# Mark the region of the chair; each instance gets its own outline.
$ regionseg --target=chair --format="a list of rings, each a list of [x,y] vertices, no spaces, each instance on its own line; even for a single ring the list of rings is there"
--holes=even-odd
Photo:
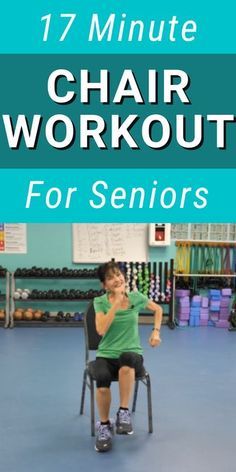
[[[95,410],[94,387],[94,383],[96,380],[95,365],[95,361],[90,361],[89,358],[90,351],[97,350],[101,338],[96,331],[95,322],[95,311],[93,306],[93,302],[90,302],[84,316],[85,349],[85,367],[83,377],[83,381],[81,398],[80,411],[81,416],[84,412],[84,405],[86,386],[88,386],[90,393],[91,430],[91,435],[95,437]],[[136,377],[132,407],[132,412],[135,412],[139,383],[140,381],[146,386],[147,390],[148,427],[149,434],[153,432],[152,408],[151,393],[151,387],[150,376],[144,367],[142,377]],[[112,381],[118,381],[118,377],[112,379]]]

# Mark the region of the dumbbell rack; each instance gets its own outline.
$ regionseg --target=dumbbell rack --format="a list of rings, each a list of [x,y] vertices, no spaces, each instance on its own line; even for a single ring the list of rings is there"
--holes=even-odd
[[[51,316],[46,322],[39,320],[15,320],[13,315],[16,308],[16,304],[26,305],[38,303],[37,304],[53,303],[57,304],[72,303],[78,303],[85,302],[91,300],[91,298],[75,298],[71,299],[67,298],[54,298],[50,299],[42,298],[29,298],[24,300],[22,299],[15,300],[14,295],[16,287],[16,279],[27,281],[25,280],[53,280],[57,281],[66,280],[72,280],[76,281],[81,280],[99,280],[95,277],[85,276],[79,277],[65,276],[67,277],[59,276],[61,277],[49,276],[16,276],[14,271],[11,274],[11,282],[10,313],[9,327],[12,328],[16,326],[21,327],[79,327],[83,326],[83,321],[76,321],[72,319],[68,322],[64,320],[59,322],[55,321],[55,317]]]
[[[97,278],[91,275],[87,276],[83,275],[84,276],[54,276],[49,273],[48,275],[39,275],[35,276],[27,275],[21,275],[17,272],[13,272],[11,275],[11,295],[10,300],[9,327],[12,328],[15,326],[32,327],[40,326],[41,327],[53,326],[62,327],[79,327],[83,325],[83,322],[76,321],[72,319],[68,322],[64,320],[59,322],[53,316],[45,322],[41,320],[15,320],[13,315],[17,304],[28,306],[35,303],[42,304],[53,302],[57,305],[70,302],[77,303],[85,302],[91,300],[91,296],[89,299],[85,297],[76,299],[62,298],[57,299],[55,298],[50,299],[42,298],[32,298],[16,300],[14,299],[14,295],[16,287],[16,279],[22,280],[53,280],[57,281],[68,280],[98,280]],[[168,268],[168,262],[159,262],[159,267],[158,272],[160,281],[159,286],[160,293],[165,292],[165,287],[168,271],[171,285],[171,295],[168,302],[160,300],[160,298],[154,300],[159,304],[164,305],[168,308],[168,313],[164,316],[163,321],[167,323],[172,330],[174,327],[174,315],[173,311],[174,305],[174,291],[173,268],[174,261],[171,258],[169,269]],[[146,313],[140,313],[139,322],[141,323],[148,324],[153,323],[153,315]],[[157,276],[157,265],[154,261],[154,271]]]
[[[128,286],[130,290],[137,289],[146,295],[158,304],[163,306],[166,310],[163,314],[163,324],[167,324],[170,329],[174,329],[175,325],[173,312],[174,308],[174,258],[167,262],[159,261],[159,263],[155,262],[119,262],[121,269],[125,272]],[[148,324],[153,324],[153,316],[148,312],[146,313],[140,313],[139,323]],[[169,282],[167,288],[167,281]]]
[[[0,308],[3,304],[4,305],[5,313],[5,318],[4,320],[0,320],[0,327],[2,327],[6,328],[9,326],[10,316],[10,275],[8,271],[6,271],[5,275],[0,275],[1,286],[3,285],[5,290],[5,294],[0,294]]]

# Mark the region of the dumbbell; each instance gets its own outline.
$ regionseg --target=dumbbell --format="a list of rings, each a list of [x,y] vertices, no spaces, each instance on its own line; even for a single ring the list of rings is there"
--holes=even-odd
[[[49,275],[49,270],[51,270],[47,267],[42,269],[42,273],[43,277],[48,277]]]
[[[72,289],[70,290],[68,295],[69,299],[73,299],[77,298],[77,293],[75,289]]]
[[[27,269],[25,268],[21,268],[20,271],[20,276],[23,277],[27,274],[26,273]]]
[[[83,296],[83,291],[78,289],[76,289],[75,292],[75,298],[77,299],[81,299]]]
[[[56,316],[55,319],[55,320],[59,322],[63,321],[64,317],[64,313],[63,311],[59,311]]]
[[[31,293],[31,299],[35,299],[38,298],[38,290],[37,289],[33,289]]]
[[[77,321],[82,321],[83,319],[83,313],[81,312],[75,312],[74,315],[74,320]]]
[[[41,320],[42,314],[43,313],[39,310],[36,310],[33,315],[33,319],[37,320]]]
[[[28,309],[24,311],[23,318],[26,320],[32,320],[33,318],[33,313],[31,309]]]
[[[15,310],[14,314],[13,315],[14,319],[17,320],[21,320],[23,316],[23,314],[21,310]]]
[[[48,321],[50,317],[50,313],[49,311],[45,311],[41,316],[41,321],[46,322]]]
[[[64,267],[62,270],[62,275],[63,277],[67,277],[68,275],[68,268]]]
[[[53,298],[55,299],[59,299],[60,297],[61,292],[58,290],[54,290],[54,294]]]
[[[36,269],[33,267],[32,266],[29,270],[29,276],[31,277],[35,277],[37,274]]]
[[[24,300],[28,299],[30,296],[30,290],[28,289],[23,289],[22,293],[21,294],[21,298]]]
[[[53,290],[49,289],[51,290],[48,290],[47,294],[47,298],[50,299],[54,298],[53,297]]]
[[[66,313],[64,318],[66,322],[69,322],[71,318],[71,314],[68,312]]]
[[[14,299],[17,300],[21,298],[22,293],[22,289],[18,288],[14,293]]]
[[[69,298],[69,293],[67,289],[63,289],[61,292],[60,297],[61,295],[61,298],[65,299]]]
[[[90,275],[88,276],[92,278],[96,277],[97,271],[94,269],[90,269],[88,275]]]

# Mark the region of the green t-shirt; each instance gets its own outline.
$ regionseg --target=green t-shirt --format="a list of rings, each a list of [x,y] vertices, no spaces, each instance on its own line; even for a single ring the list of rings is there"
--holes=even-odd
[[[139,311],[147,306],[148,301],[148,297],[137,291],[128,293],[129,305],[127,309],[117,311],[113,320],[109,328],[102,338],[98,346],[97,357],[113,358],[116,359],[124,352],[134,352],[139,354],[143,353],[140,342],[138,327],[138,317]],[[94,298],[94,308],[96,313],[100,312],[107,313],[111,307],[111,305],[106,294]]]

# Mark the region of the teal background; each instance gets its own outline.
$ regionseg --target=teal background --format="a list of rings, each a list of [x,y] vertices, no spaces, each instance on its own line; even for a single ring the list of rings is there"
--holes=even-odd
[[[27,0],[15,1],[3,2],[1,6],[0,52],[7,53],[98,53],[131,53],[135,54],[144,53],[232,53],[236,52],[235,31],[235,2],[231,0],[226,0],[222,3],[200,0],[196,2],[189,2],[189,0],[171,0],[167,2],[150,0],[141,3],[134,0],[124,1],[111,0],[103,3],[95,0],[80,2],[76,0],[42,0],[38,3]],[[107,18],[109,13],[127,14],[127,18],[148,20],[155,19],[164,19],[169,20],[174,14],[182,22],[192,18],[198,25],[196,40],[188,43],[178,41],[171,43],[167,41],[158,44],[145,41],[141,43],[125,41],[121,44],[113,41],[104,43],[89,43],[87,39],[90,20],[92,12],[98,12],[101,18]],[[57,39],[65,25],[57,20],[60,13],[77,13],[78,17],[70,34],[64,42],[58,42]],[[44,24],[40,21],[41,17],[50,13],[54,13],[50,38],[46,44],[42,40]]]
[[[216,149],[216,124],[206,121],[207,114],[236,114],[236,94],[234,93],[236,80],[236,55],[131,55],[121,55],[118,62],[115,55],[90,55],[86,57],[79,55],[62,56],[50,55],[43,56],[27,55],[1,56],[1,61],[4,72],[0,77],[0,114],[10,114],[14,125],[19,114],[25,114],[30,124],[35,113],[43,117],[36,149],[27,149],[22,138],[19,149],[10,149],[8,143],[2,117],[0,121],[0,167],[59,168],[155,168],[204,168],[236,167],[235,149],[236,145],[235,123],[226,123],[226,149]],[[124,69],[132,69],[134,73],[144,100],[148,100],[148,69],[158,70],[158,104],[136,104],[133,99],[127,98],[120,104],[113,104],[112,101],[123,73]],[[59,113],[68,116],[74,124],[76,132],[74,143],[67,149],[56,149],[49,145],[45,136],[46,121],[52,116]],[[145,118],[156,113],[165,116],[171,124],[172,137],[168,145],[161,149],[152,149],[142,139],[142,125]],[[190,104],[183,104],[177,95],[173,93],[173,104],[163,104],[163,73],[164,69],[181,69],[190,76],[190,85],[186,91]],[[107,69],[110,74],[110,104],[100,104],[100,95],[98,91],[91,92],[89,104],[80,104],[80,69],[89,69],[92,83],[100,80],[100,69]],[[88,150],[80,148],[80,118],[82,114],[93,114],[101,116],[107,124],[107,129],[102,136],[108,149],[100,149],[92,139]],[[129,114],[137,114],[140,118],[129,131],[140,148],[132,150],[123,138],[120,149],[111,149],[111,114],[118,114],[124,122]],[[198,113],[204,117],[203,132],[203,143],[196,149],[185,149],[178,144],[176,138],[176,114],[183,114],[186,118],[186,140],[193,140],[193,116]],[[66,79],[59,80],[58,92],[61,96],[71,89],[77,96],[71,104],[56,104],[48,95],[47,86],[49,74],[58,68],[71,70],[78,83],[67,83]],[[161,139],[161,125],[155,124],[150,132],[153,140]],[[65,138],[65,126],[59,125],[56,129],[56,137],[59,141]]]
[[[41,267],[57,267],[61,268],[65,266],[68,267],[77,267],[78,264],[72,264],[72,228],[71,224],[66,224],[57,223],[53,224],[27,224],[28,254],[1,254],[1,265],[8,268],[9,270],[13,270],[17,267],[30,267],[34,265]],[[149,247],[149,261],[168,260],[175,255],[175,246],[173,242],[170,246],[163,248],[157,248]],[[80,285],[83,281],[79,281]],[[88,285],[87,281],[84,283]]]
[[[150,169],[126,170],[94,169],[93,172],[84,169],[78,170],[61,169],[55,170],[37,169],[39,170],[24,169],[26,170],[1,170],[2,179],[0,188],[1,216],[2,222],[83,222],[151,222],[155,221],[176,222],[219,222],[226,223],[235,222],[235,182],[236,172],[232,170],[212,169],[209,173],[209,169],[178,169]],[[110,190],[105,194],[110,196],[110,191],[117,187],[124,187],[129,195],[130,188],[142,186],[149,195],[154,179],[158,180],[156,207],[149,209],[146,201],[143,209],[139,209],[137,205],[131,210],[126,202],[124,209],[115,209],[110,206],[108,201],[106,206],[100,209],[93,209],[88,203],[92,195],[91,188],[93,183],[98,180],[106,180]],[[61,206],[56,209],[45,208],[45,190],[56,186],[64,191],[69,187],[79,187],[79,192],[71,202],[71,206],[68,210]],[[183,187],[191,187],[195,189],[199,187],[205,187],[209,190],[208,204],[204,209],[198,210],[193,205],[193,197],[188,198],[185,209],[179,209],[181,192]],[[30,209],[25,209],[26,198],[30,180],[45,180],[45,188],[40,188],[43,198],[35,198]],[[176,189],[177,195],[176,205],[171,209],[163,209],[159,204],[158,196],[165,187],[172,187]],[[40,189],[35,187],[34,192]],[[65,201],[65,193],[62,201]]]

